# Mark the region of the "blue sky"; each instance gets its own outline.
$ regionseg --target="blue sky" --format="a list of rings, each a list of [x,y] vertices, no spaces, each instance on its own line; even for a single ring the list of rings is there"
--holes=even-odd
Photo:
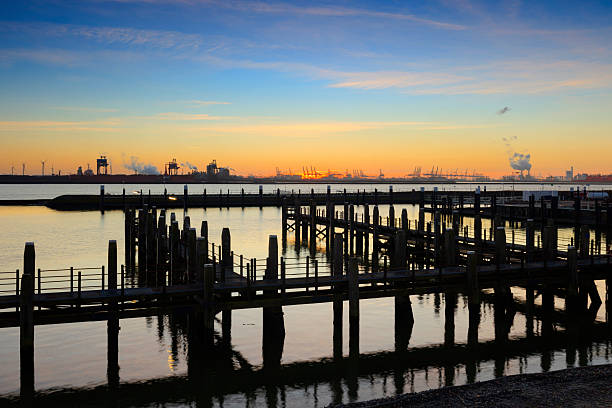
[[[391,174],[402,175],[419,165],[470,168],[493,174],[509,173],[508,156],[515,151],[532,154],[536,173],[559,173],[570,164],[588,172],[612,172],[605,150],[612,147],[610,111],[612,79],[610,1],[551,2],[444,0],[424,2],[295,2],[168,0],[7,1],[0,24],[0,132],[5,148],[0,155],[0,172],[22,161],[51,160],[67,172],[94,159],[97,154],[106,153],[118,164],[134,154],[159,166],[173,155],[180,160],[203,163],[215,157],[244,173],[270,174],[276,165],[284,169],[310,164],[327,169],[361,168],[372,174],[381,167]],[[501,139],[516,135],[514,146],[507,147]],[[505,114],[497,114],[505,106],[511,107]]]

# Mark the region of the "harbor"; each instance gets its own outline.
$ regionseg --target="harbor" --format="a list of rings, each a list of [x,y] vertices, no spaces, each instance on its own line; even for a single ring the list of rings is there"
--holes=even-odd
[[[13,294],[0,297],[2,327],[21,327],[20,399],[35,398],[34,333],[39,325],[83,324],[97,320],[107,323],[106,360],[109,398],[123,386],[119,370],[120,330],[122,320],[181,315],[197,360],[188,363],[206,365],[207,356],[232,345],[232,338],[242,329],[233,325],[231,315],[246,309],[261,314],[261,373],[251,370],[224,373],[240,382],[281,381],[287,376],[301,383],[310,377],[325,378],[327,372],[374,375],[398,359],[422,366],[451,364],[453,351],[464,350],[458,361],[479,364],[471,355],[502,361],[514,358],[534,346],[565,344],[570,329],[589,315],[589,334],[604,342],[608,335],[610,249],[607,205],[601,205],[601,222],[592,227],[580,222],[586,219],[580,204],[571,206],[582,210],[572,218],[579,223],[568,228],[553,211],[525,221],[492,209],[502,197],[472,192],[451,195],[432,190],[415,192],[422,205],[389,203],[399,197],[394,193],[320,194],[325,205],[318,205],[315,193],[282,197],[273,222],[277,226],[259,251],[267,253],[263,259],[248,257],[234,242],[241,241],[231,229],[223,226],[216,239],[209,231],[209,219],[192,226],[190,217],[245,209],[183,207],[182,218],[170,208],[149,207],[147,203],[118,210],[97,209],[98,216],[119,216],[123,221],[122,236],[106,244],[107,262],[98,268],[74,268],[47,269],[35,261],[36,243],[26,244],[22,270],[3,277],[4,289],[13,287]],[[330,303],[331,358],[313,366],[283,365],[284,342],[293,335],[285,325],[283,309]],[[387,299],[384,313],[393,316],[389,335],[393,340],[393,350],[374,354],[360,350],[360,303]],[[443,299],[443,330],[438,347],[409,347],[419,323],[412,306],[415,298],[432,297]],[[483,304],[495,309],[492,339],[483,341],[479,332]],[[455,318],[459,304],[465,301],[467,337],[458,340]],[[508,337],[517,313],[525,317],[525,338]],[[474,367],[466,368],[467,381],[475,380]],[[549,209],[557,197],[539,201]],[[244,358],[229,351],[228,361]],[[255,205],[251,217],[266,210]],[[447,382],[454,383],[450,370],[445,376]],[[380,198],[380,206],[365,203]],[[571,197],[570,191],[554,196]],[[597,320],[603,309],[604,322]],[[574,193],[574,203],[581,201]]]

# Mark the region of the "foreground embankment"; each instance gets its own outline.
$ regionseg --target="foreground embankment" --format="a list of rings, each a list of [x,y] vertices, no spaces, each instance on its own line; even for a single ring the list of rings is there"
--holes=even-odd
[[[451,407],[461,406],[478,407],[606,407],[612,406],[612,365],[602,365],[600,366],[581,367],[546,373],[514,375],[484,382],[461,386],[450,387],[370,401],[332,406],[336,408],[343,407],[351,408],[366,407]]]

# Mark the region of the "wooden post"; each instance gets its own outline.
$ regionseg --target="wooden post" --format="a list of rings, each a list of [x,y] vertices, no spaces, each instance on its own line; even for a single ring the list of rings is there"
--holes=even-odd
[[[333,355],[335,359],[341,359],[343,354],[342,328],[343,324],[343,298],[338,285],[334,283],[334,291],[335,291],[333,303]],[[341,233],[334,234],[333,247],[332,273],[333,277],[338,279],[342,277],[343,273],[343,237]]]
[[[263,202],[263,187],[261,184],[259,187],[259,208],[262,209],[264,203]]]
[[[468,311],[469,315],[468,334],[468,344],[471,348],[478,344],[478,329],[480,321],[480,292],[478,278],[478,256],[475,251],[467,251],[467,262],[466,275],[468,299]]]
[[[579,303],[578,304],[579,286],[579,280],[577,264],[577,252],[576,248],[570,246],[567,251],[568,271],[567,301],[571,311],[575,311],[576,307]]]
[[[527,262],[533,261],[533,257],[535,237],[534,235],[535,231],[535,223],[533,219],[529,218],[526,224],[526,258]],[[534,196],[529,196],[532,197]]]
[[[214,284],[215,276],[214,265],[208,263],[204,266],[203,285],[203,289],[204,323],[205,338],[208,344],[212,345],[214,337],[214,318],[215,314],[214,301]]]
[[[547,261],[553,261],[555,256],[557,247],[556,234],[556,230],[554,226],[546,225],[543,230],[543,239],[542,239],[544,254],[544,259]]]
[[[208,264],[209,262],[208,249],[209,245],[208,224],[206,220],[203,220],[201,224],[200,236],[204,239],[205,243],[205,247],[206,249],[204,255],[204,264]]]
[[[107,338],[107,378],[109,386],[112,388],[119,386],[119,366],[118,351],[119,319],[117,301],[118,292],[117,291],[117,244],[115,240],[110,240],[108,247],[108,293],[114,296],[108,303]]]
[[[263,354],[264,366],[278,366],[280,363],[285,335],[285,330],[282,306],[263,307]],[[268,256],[264,279],[273,282],[278,280],[279,269],[278,246],[277,235],[269,235]],[[264,296],[269,297],[278,296],[278,290],[269,290],[264,290]]]
[[[367,267],[369,265],[369,261],[370,239],[370,235],[369,231],[370,227],[370,218],[369,205],[364,203],[364,221],[366,228],[364,235],[364,247],[363,251],[364,263]]]
[[[23,274],[21,278],[20,312],[20,396],[24,402],[31,402],[33,397],[34,389],[34,321],[33,317],[34,309],[33,305],[34,287],[35,261],[35,248],[33,242],[26,242],[24,252],[24,265]]]
[[[222,274],[221,282],[224,282],[226,275],[230,275],[233,271],[233,262],[231,256],[231,237],[229,228],[223,228],[221,236],[222,246],[221,264],[223,269]]]
[[[354,255],[354,251],[355,229],[355,211],[354,206],[352,203],[349,207],[349,244],[348,242],[349,249],[349,253],[352,257]]]
[[[104,214],[105,205],[104,201],[105,197],[105,189],[104,185],[100,185],[100,197],[99,204],[101,213]]]
[[[373,210],[372,221],[373,219],[372,253],[372,271],[377,272],[379,268],[379,244],[378,240],[379,228],[378,229],[379,223],[379,210],[377,205],[375,205]]]
[[[480,301],[480,294],[478,274],[478,263],[477,254],[473,251],[467,251],[467,259],[466,276],[468,291],[468,302],[471,304],[479,305]]]
[[[186,214],[188,210],[188,186],[186,183],[184,186],[183,205],[184,203],[184,213]]]
[[[349,355],[354,358],[358,357],[359,353],[359,302],[358,261],[357,257],[351,257],[349,261],[348,276],[348,287],[349,309]]]
[[[444,233],[444,266],[453,266],[457,264],[457,256],[458,258],[457,252],[455,235],[455,231],[452,229],[447,229]]]
[[[589,254],[590,234],[589,227],[585,225],[582,225],[580,231],[579,246],[580,250],[580,254],[579,254],[581,259],[585,259],[588,258]]]
[[[286,198],[284,197],[282,199],[281,208],[281,212],[282,234],[282,240],[283,248],[286,244],[287,238],[288,224],[287,211],[287,207]]]
[[[310,226],[309,224],[310,229],[309,234],[310,238],[309,245],[312,252],[316,250],[317,227],[316,218],[316,203],[313,198],[310,202],[310,206],[309,211],[310,211],[309,218]]]
[[[407,210],[404,208],[401,213],[401,229],[405,230],[403,231],[408,231],[409,229],[409,223],[408,219]]]
[[[506,236],[504,227],[497,227],[495,230],[495,262],[498,267],[505,264],[506,256]]]

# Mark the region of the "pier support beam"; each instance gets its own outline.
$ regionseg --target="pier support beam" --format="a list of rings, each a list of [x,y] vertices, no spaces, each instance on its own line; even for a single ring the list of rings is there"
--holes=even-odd
[[[35,263],[35,249],[33,241],[25,243],[24,258],[24,267],[21,279],[20,308],[20,395],[24,406],[30,406],[33,398],[34,390],[34,332],[33,305],[34,285]]]
[[[342,339],[343,335],[343,298],[338,284],[334,284],[334,288],[336,291],[333,302],[333,355],[335,359],[341,359],[343,355],[343,343]],[[343,235],[339,233],[334,234],[333,246],[332,275],[337,278],[343,277]]]
[[[221,282],[225,282],[227,277],[232,275],[233,269],[233,259],[231,248],[231,236],[229,228],[223,228],[221,238],[222,244],[222,248],[221,270]],[[231,330],[232,310],[222,310],[222,336],[224,343],[229,344],[231,336]]]
[[[119,376],[118,339],[120,327],[117,300],[109,301],[108,308],[107,333],[107,379],[109,387],[113,389],[118,387],[119,383]],[[110,294],[117,295],[117,244],[115,240],[110,240],[108,248],[108,290]]]
[[[264,367],[276,367],[280,365],[284,345],[285,331],[284,319],[282,306],[263,307],[263,359]],[[278,241],[276,235],[270,235],[268,253],[267,264],[264,278],[268,281],[274,281],[278,280],[279,267],[278,248]],[[263,295],[276,295],[278,290],[266,290]]]
[[[468,330],[468,336],[467,340],[468,346],[473,347],[478,345],[478,332],[480,320],[480,291],[478,277],[478,260],[476,252],[472,251],[467,251],[467,282],[468,304],[469,319]]]
[[[349,321],[349,356],[356,359],[359,355],[359,287],[358,276],[359,272],[358,267],[358,259],[355,257],[351,257],[349,261],[348,274]]]

